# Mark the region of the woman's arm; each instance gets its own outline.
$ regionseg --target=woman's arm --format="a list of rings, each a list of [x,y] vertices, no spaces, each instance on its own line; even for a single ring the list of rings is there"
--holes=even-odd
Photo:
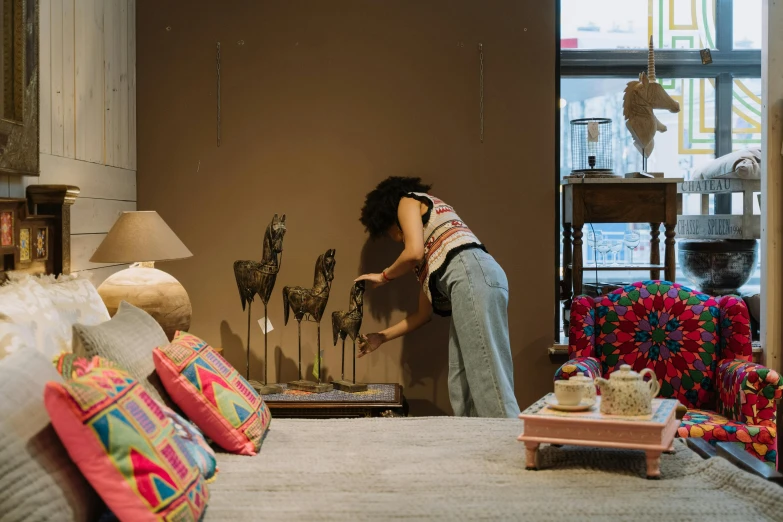
[[[422,203],[412,198],[403,197],[400,201],[398,208],[398,219],[402,233],[402,239],[405,247],[394,263],[380,274],[365,274],[359,277],[354,281],[369,280],[376,287],[380,286],[411,271],[417,266],[424,256],[424,245],[422,219]]]
[[[395,279],[413,270],[421,261],[424,255],[424,245],[422,219],[422,203],[415,199],[406,197],[401,199],[398,208],[398,219],[403,235],[404,249],[392,265],[384,271],[387,279]]]
[[[368,334],[359,338],[358,342],[359,348],[358,358],[374,351],[384,343],[402,336],[415,330],[422,326],[431,320],[433,310],[430,302],[423,290],[420,290],[418,309],[414,312],[398,323],[380,332]]]

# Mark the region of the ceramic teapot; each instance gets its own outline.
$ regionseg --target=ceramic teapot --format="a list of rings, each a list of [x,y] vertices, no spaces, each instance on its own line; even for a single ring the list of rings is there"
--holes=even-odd
[[[601,404],[600,409],[601,413],[632,416],[639,415],[649,415],[652,411],[652,400],[660,390],[660,386],[654,372],[647,367],[638,373],[631,370],[631,365],[621,365],[619,370],[612,373],[609,379],[597,378],[596,383],[601,391]],[[643,377],[648,372],[651,377],[650,381],[644,382]]]
[[[583,388],[583,398],[589,401],[595,401],[596,397],[596,388],[594,380],[590,377],[586,376],[584,372],[580,372],[575,376],[571,377],[569,380],[577,382],[581,384]]]

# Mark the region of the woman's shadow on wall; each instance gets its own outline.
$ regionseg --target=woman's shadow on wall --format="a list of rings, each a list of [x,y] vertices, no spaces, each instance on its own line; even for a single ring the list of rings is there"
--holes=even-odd
[[[403,337],[401,359],[404,393],[410,408],[410,414],[416,416],[447,415],[451,413],[448,399],[447,382],[449,321],[434,317],[432,322],[414,332]],[[384,325],[390,325],[395,310],[408,314],[417,310],[420,287],[413,276],[405,276],[399,281],[370,290],[365,295],[365,318],[368,314],[375,320]],[[375,273],[392,264],[399,255],[401,250],[400,245],[387,238],[368,240],[364,245],[361,253],[359,273]]]

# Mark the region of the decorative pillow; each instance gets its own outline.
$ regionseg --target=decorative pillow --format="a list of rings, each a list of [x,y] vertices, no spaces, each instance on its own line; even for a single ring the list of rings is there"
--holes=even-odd
[[[25,346],[35,349],[50,358],[63,351],[71,351],[71,339],[70,326],[62,321],[52,301],[42,286],[31,279],[26,279],[17,283],[7,284],[0,288],[0,358]]]
[[[40,278],[35,279],[44,289],[52,301],[60,316],[61,320],[71,326],[77,323],[82,325],[91,326],[109,321],[110,317],[107,309],[97,291],[90,281],[73,277],[61,277],[55,282],[50,279]]]
[[[74,324],[74,353],[89,358],[99,356],[115,362],[141,384],[153,398],[169,406],[173,405],[155,371],[152,354],[154,348],[168,343],[168,338],[158,323],[146,312],[124,301],[120,305],[116,314],[109,321],[93,326]]]
[[[0,518],[5,522],[36,520],[41,521],[91,521],[97,517],[102,504],[92,488],[69,457],[52,426],[42,398],[47,381],[61,383],[62,379],[52,366],[50,358],[31,349],[27,349],[11,354],[0,362]]]
[[[197,466],[208,483],[213,479],[217,471],[215,454],[197,427],[170,408],[164,405],[160,405],[164,415],[173,423],[177,435],[181,440],[183,449],[190,460],[191,465]],[[118,368],[115,362],[97,356],[90,359],[83,358],[73,354],[63,353],[55,361],[56,370],[66,379],[71,379],[83,376],[97,368]]]
[[[184,332],[177,332],[171,343],[155,349],[153,355],[158,374],[172,398],[188,417],[210,438],[228,452],[254,456],[260,447],[269,425],[271,416],[268,408],[261,397],[230,364],[203,340]]]
[[[206,441],[202,433],[195,425],[178,414],[170,408],[163,406],[163,411],[165,416],[172,421],[176,431],[183,444],[183,449],[193,462],[199,469],[203,477],[209,482],[213,481],[217,472],[217,464],[215,452]]]
[[[703,166],[695,170],[692,176],[694,180],[704,179],[727,178],[756,179],[760,179],[761,167],[760,169],[761,155],[761,151],[760,147],[749,147],[744,149],[730,153],[720,157],[716,158]]]
[[[45,388],[44,401],[56,431],[71,457],[111,510],[121,520],[172,520],[195,521],[200,519],[206,508],[209,496],[205,480],[182,446],[173,424],[164,414],[159,404],[129,374],[118,368],[95,366],[88,372],[65,382],[49,382]]]

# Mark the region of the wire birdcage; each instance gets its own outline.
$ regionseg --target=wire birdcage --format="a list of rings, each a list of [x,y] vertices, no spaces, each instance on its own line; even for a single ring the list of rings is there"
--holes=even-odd
[[[582,174],[612,174],[612,120],[607,118],[584,118],[570,121],[571,129],[572,172]]]

